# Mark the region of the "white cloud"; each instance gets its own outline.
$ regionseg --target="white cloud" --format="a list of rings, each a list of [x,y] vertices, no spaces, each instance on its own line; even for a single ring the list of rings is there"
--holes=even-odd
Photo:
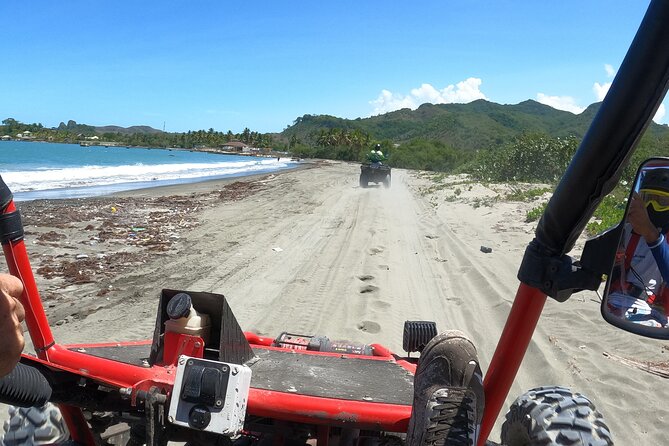
[[[611,86],[613,82],[606,82],[602,84],[595,82],[593,86],[593,90],[595,94],[597,101],[603,101]],[[662,121],[666,115],[666,109],[664,104],[660,104],[660,105],[653,119],[657,123],[662,123]],[[604,66],[607,76],[607,77],[611,78],[615,76],[616,72],[610,64],[605,64]]]
[[[602,84],[595,82],[593,86],[593,91],[595,95],[597,102],[603,101],[611,86],[613,82],[606,82]],[[616,71],[611,64],[604,64],[605,71],[608,78],[612,78],[616,75]]]
[[[597,82],[595,82],[593,86],[593,91],[597,100],[597,102],[599,102],[603,101],[606,95],[612,84],[612,82],[608,82],[601,84]]]
[[[483,80],[477,78],[469,78],[454,85],[450,85],[440,90],[429,84],[424,83],[420,87],[412,89],[408,95],[393,92],[383,89],[377,99],[369,102],[374,108],[373,115],[385,113],[403,108],[415,109],[425,103],[439,104],[452,103],[467,103],[479,99],[487,99],[484,93],[479,90]]]
[[[575,99],[569,96],[551,96],[541,93],[537,93],[537,101],[541,103],[552,107],[559,110],[569,111],[575,114],[579,114],[586,109],[575,104]]]
[[[658,123],[662,123],[663,118],[665,117],[666,111],[664,104],[660,104],[660,105],[653,119],[654,122]]]

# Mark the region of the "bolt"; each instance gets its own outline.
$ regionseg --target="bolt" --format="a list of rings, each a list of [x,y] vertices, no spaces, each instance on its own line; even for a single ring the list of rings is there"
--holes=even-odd
[[[184,365],[186,362],[186,357],[182,355],[179,358],[179,363],[180,365]]]
[[[195,342],[194,345],[195,348],[199,348],[201,347],[201,343],[199,342]]]
[[[175,419],[174,421],[174,417],[170,416],[168,416],[168,420],[170,423],[174,423]]]
[[[226,367],[225,365],[221,367],[221,369],[223,372],[227,372],[228,370],[227,365]]]
[[[194,363],[194,361],[192,360],[188,360],[187,364],[190,366],[192,366]]]
[[[235,376],[239,373],[239,368],[237,367],[232,367],[231,370],[232,375]]]
[[[222,400],[218,399],[217,401],[216,399],[215,406],[218,407],[222,406]]]
[[[127,388],[123,388],[119,389],[119,394],[120,392],[121,397],[125,399],[131,396],[132,392],[132,388],[128,387]]]

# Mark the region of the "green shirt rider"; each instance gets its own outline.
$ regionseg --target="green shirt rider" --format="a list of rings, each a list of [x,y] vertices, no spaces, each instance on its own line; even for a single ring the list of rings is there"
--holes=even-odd
[[[367,156],[367,160],[371,163],[381,163],[387,159],[381,150],[381,148],[380,144],[376,144],[375,148],[368,153]]]

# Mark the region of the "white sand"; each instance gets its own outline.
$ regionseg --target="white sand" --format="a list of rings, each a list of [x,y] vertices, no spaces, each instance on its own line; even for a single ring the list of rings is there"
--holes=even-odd
[[[200,225],[183,231],[170,251],[103,283],[74,286],[59,290],[61,298],[48,310],[53,323],[73,312],[69,305],[88,307],[88,316],[71,318],[53,329],[58,342],[66,343],[142,339],[151,338],[158,294],[162,288],[224,293],[243,328],[273,337],[283,331],[320,334],[367,343],[378,342],[401,354],[404,320],[435,320],[439,329],[456,328],[465,331],[477,345],[483,371],[488,366],[518,287],[516,275],[526,244],[532,240],[535,223],[524,223],[525,212],[537,203],[497,202],[490,206],[472,206],[498,193],[482,185],[458,184],[462,180],[454,177],[452,185],[427,193],[426,189],[435,183],[416,173],[394,169],[391,189],[358,187],[358,165],[342,163],[327,163],[321,167],[248,180],[261,182],[262,190],[242,200],[206,206],[193,212]],[[506,408],[519,395],[530,388],[543,385],[565,385],[590,397],[604,415],[618,445],[666,445],[669,416],[669,391],[665,380],[604,357],[604,351],[639,360],[668,361],[669,343],[641,338],[618,330],[602,321],[597,294],[583,291],[562,304],[549,299],[513,387],[490,439],[497,441]],[[188,192],[220,189],[217,182],[188,187]],[[134,193],[135,197],[176,192],[184,187]],[[113,292],[105,297],[96,297],[95,290],[112,285]],[[56,282],[37,277],[40,287],[53,290]],[[38,257],[48,248],[28,243],[29,249]],[[481,253],[481,245],[492,248],[492,253]],[[112,246],[100,245],[94,249],[109,250]]]

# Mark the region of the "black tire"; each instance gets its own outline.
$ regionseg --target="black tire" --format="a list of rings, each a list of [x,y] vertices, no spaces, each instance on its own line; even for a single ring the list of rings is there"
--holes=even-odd
[[[46,405],[39,407],[18,408],[20,407],[9,406],[9,420],[5,421],[4,426],[5,435],[0,438],[0,445],[7,446],[30,445],[56,444],[65,442],[69,438],[69,434],[64,420],[58,408],[51,403],[47,403]]]
[[[579,445],[590,446],[610,446],[614,444],[610,432],[601,415],[589,399],[564,387],[540,387],[531,390],[517,398],[506,415],[506,419],[502,427],[501,439],[504,446],[575,446]]]

